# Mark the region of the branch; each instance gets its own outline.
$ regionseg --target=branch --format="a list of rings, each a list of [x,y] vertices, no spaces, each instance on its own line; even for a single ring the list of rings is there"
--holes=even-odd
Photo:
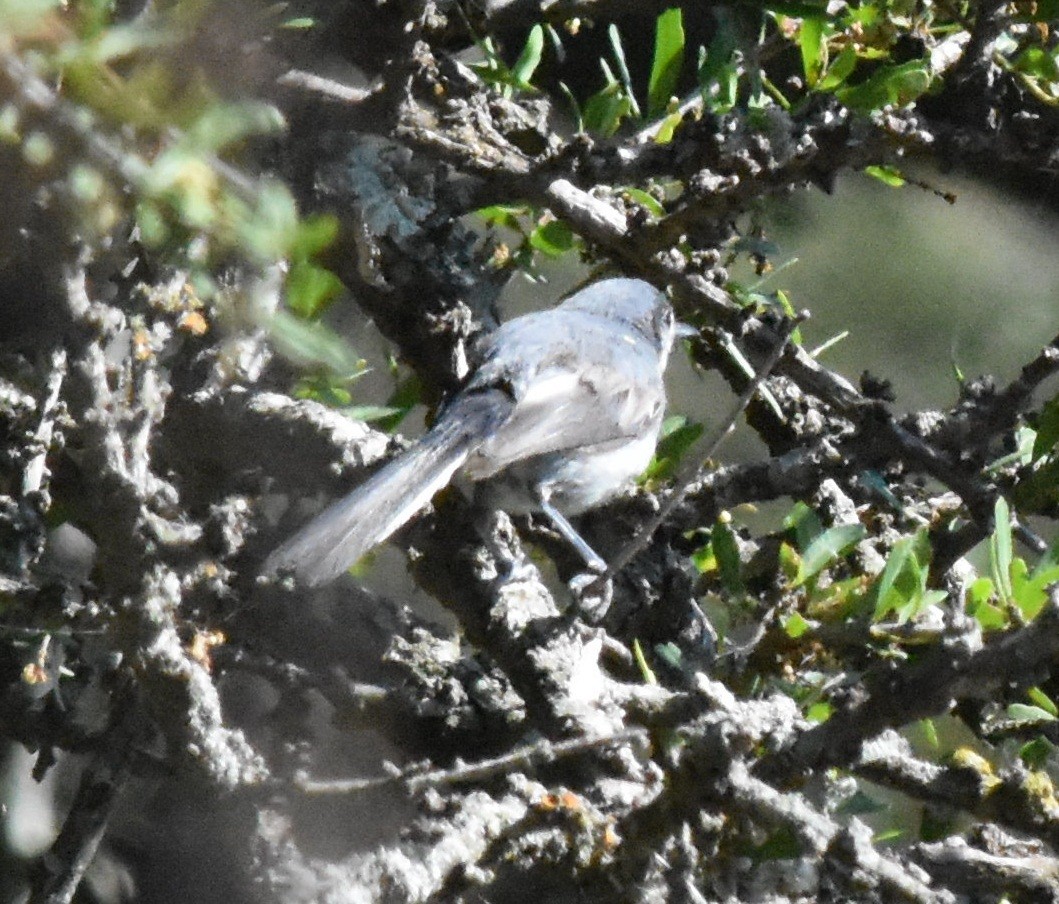
[[[1034,622],[1017,630],[1008,631],[976,651],[966,638],[931,650],[914,662],[866,676],[869,692],[866,697],[834,713],[826,722],[805,731],[786,749],[762,758],[755,772],[765,779],[801,775],[830,766],[844,766],[859,758],[863,743],[885,730],[948,711],[960,699],[990,699],[1011,683],[1029,680],[1040,682],[1051,670],[1059,656],[1059,595],[1055,594]]]
[[[940,765],[923,761],[913,756],[904,741],[891,730],[864,745],[863,753],[853,766],[855,774],[918,799],[959,809],[1012,830],[1046,842],[1055,850],[1059,850],[1059,814],[1051,798],[1051,781],[1011,768],[999,774],[977,770],[972,764]]]

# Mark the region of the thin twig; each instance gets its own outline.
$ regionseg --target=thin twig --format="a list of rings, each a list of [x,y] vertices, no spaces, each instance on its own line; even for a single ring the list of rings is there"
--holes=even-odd
[[[427,788],[483,781],[499,774],[546,765],[565,757],[574,756],[614,745],[648,741],[648,732],[641,728],[630,728],[611,734],[597,737],[579,738],[554,743],[547,740],[525,746],[502,756],[445,769],[437,769],[419,773],[401,773],[389,776],[345,780],[317,781],[301,778],[295,780],[296,786],[305,793],[313,795],[351,794],[392,785],[404,785],[408,792],[413,794]]]

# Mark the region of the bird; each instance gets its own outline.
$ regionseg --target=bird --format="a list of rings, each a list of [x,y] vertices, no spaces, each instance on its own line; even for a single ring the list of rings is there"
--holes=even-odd
[[[676,336],[690,329],[677,322],[665,294],[641,279],[618,277],[593,282],[553,308],[517,316],[486,335],[476,350],[477,365],[440,413],[433,427],[409,448],[344,497],[323,510],[268,556],[261,571],[268,576],[292,575],[297,584],[311,588],[334,580],[423,509],[438,491],[454,481],[468,489],[474,504],[515,515],[541,512],[595,572],[607,566],[567,520],[622,494],[645,469],[653,456],[667,403],[663,376]]]

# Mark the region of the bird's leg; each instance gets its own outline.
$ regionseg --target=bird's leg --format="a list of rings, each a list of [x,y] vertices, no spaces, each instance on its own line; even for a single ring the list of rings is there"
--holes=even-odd
[[[555,529],[569,542],[583,559],[590,570],[601,574],[607,570],[607,564],[580,535],[561,512],[556,509],[542,492],[539,498],[539,503],[541,510],[550,521]]]

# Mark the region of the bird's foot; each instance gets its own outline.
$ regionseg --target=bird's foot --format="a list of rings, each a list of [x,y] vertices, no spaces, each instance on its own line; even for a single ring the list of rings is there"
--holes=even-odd
[[[569,581],[568,585],[579,613],[592,623],[598,623],[607,614],[613,599],[613,582],[609,577],[594,570],[576,575]]]

